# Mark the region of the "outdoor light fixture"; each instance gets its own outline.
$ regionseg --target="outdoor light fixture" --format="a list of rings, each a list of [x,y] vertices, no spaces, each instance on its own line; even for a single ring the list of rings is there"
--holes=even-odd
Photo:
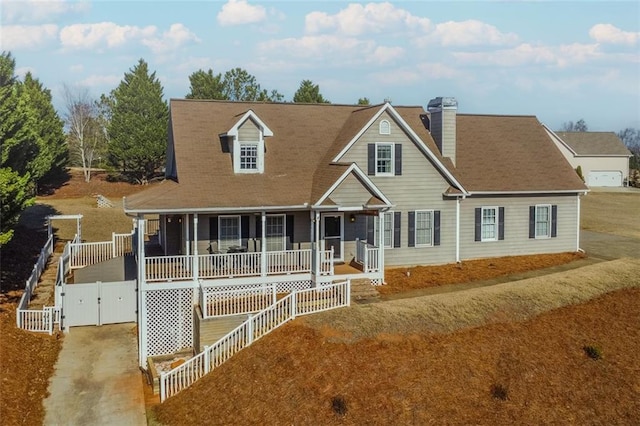
[[[356,217],[355,214],[351,214],[349,219],[351,223],[354,223],[356,221]]]

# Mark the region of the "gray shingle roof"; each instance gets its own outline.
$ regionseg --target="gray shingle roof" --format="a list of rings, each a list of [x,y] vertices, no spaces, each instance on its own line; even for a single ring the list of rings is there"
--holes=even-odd
[[[631,156],[630,152],[619,138],[614,132],[554,132],[579,156]]]
[[[366,124],[381,109],[380,105],[367,107],[348,105],[172,100],[170,117],[175,155],[177,182],[169,180],[126,198],[125,209],[129,211],[210,210],[229,208],[244,208],[312,205],[326,191],[345,170],[345,165],[331,164],[332,159]],[[422,119],[426,113],[422,107],[393,107],[396,111],[467,191],[580,191],[586,188],[549,138],[535,117],[484,116],[459,114],[457,126],[458,142],[456,168],[449,159],[441,156]],[[250,109],[273,131],[274,136],[265,138],[265,168],[263,174],[234,174],[231,156],[218,135],[224,134]],[[460,192],[453,187],[451,193]]]

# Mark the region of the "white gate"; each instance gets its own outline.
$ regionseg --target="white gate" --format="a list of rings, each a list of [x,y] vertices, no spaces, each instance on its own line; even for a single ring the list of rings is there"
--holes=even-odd
[[[65,285],[62,303],[63,327],[93,325],[100,325],[116,323],[135,322],[137,318],[136,280],[117,282],[102,282],[75,284],[69,284]]]

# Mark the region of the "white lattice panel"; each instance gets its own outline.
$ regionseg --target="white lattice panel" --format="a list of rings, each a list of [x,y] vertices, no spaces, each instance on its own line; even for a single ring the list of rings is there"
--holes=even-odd
[[[298,290],[302,290],[307,289],[312,287],[312,280],[302,280],[300,281],[295,281],[283,282],[277,283],[277,293],[284,293],[291,292],[293,289]]]
[[[193,306],[194,288],[180,289],[146,291],[146,306],[147,356],[171,354],[184,348],[193,347]]]
[[[370,281],[372,286],[380,286],[384,284],[381,279],[371,279]]]

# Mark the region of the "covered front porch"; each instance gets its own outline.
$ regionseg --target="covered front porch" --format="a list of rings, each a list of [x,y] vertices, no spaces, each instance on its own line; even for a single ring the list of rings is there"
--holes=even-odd
[[[142,243],[138,252],[138,276],[148,285],[179,281],[218,281],[225,284],[232,280],[272,282],[278,275],[320,282],[330,282],[331,277],[338,275],[373,279],[375,284],[381,284],[383,277],[383,248],[373,240],[374,236],[382,238],[381,233],[373,232],[374,223],[383,220],[376,210],[328,211],[259,212],[236,212],[221,215],[192,213],[159,215],[156,234]],[[141,236],[145,233],[144,229],[150,222],[140,215],[136,221]]]

